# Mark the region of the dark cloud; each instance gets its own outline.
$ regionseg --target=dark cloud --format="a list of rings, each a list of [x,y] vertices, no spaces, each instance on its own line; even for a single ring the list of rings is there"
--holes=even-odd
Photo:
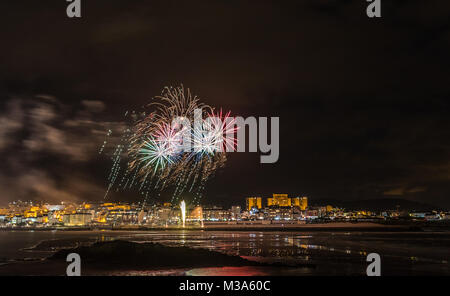
[[[35,97],[16,97],[7,100],[6,109],[0,115],[0,129],[1,139],[0,152],[3,157],[3,162],[0,168],[0,189],[2,202],[20,199],[44,200],[49,201],[95,199],[104,194],[104,183],[100,174],[93,174],[88,168],[100,160],[99,151],[108,130],[117,132],[123,128],[121,122],[109,122],[101,121],[96,115],[104,106],[101,101],[83,101],[78,105],[66,105],[56,98],[48,95],[39,95]],[[109,138],[114,139],[114,135]]]

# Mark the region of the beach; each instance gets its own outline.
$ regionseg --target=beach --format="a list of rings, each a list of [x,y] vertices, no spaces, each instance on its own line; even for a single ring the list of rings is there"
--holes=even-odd
[[[381,255],[384,275],[450,275],[449,260],[450,232],[442,231],[402,231],[397,228],[390,229],[372,227],[370,231],[366,230],[367,224],[349,230],[347,225],[338,225],[333,229],[322,228],[318,231],[311,227],[300,230],[296,229],[292,231],[248,230],[235,231],[223,230],[179,230],[113,231],[60,231],[56,230],[50,231],[0,231],[0,275],[64,275],[67,264],[62,256],[57,260],[48,259],[61,250],[75,250],[80,247],[89,247],[96,243],[105,243],[115,241],[124,241],[138,244],[153,243],[170,248],[188,248],[194,251],[205,250],[241,258],[251,263],[237,265],[224,262],[200,267],[181,255],[177,267],[172,264],[154,266],[149,258],[148,264],[137,268],[122,261],[119,268],[112,266],[104,269],[85,268],[83,275],[236,275],[240,274],[257,275],[285,274],[290,275],[364,275],[367,264],[366,260],[367,254],[374,252]],[[132,251],[122,252],[120,256],[126,258],[136,256]],[[171,249],[181,253],[185,249]],[[205,260],[210,263],[216,260]]]

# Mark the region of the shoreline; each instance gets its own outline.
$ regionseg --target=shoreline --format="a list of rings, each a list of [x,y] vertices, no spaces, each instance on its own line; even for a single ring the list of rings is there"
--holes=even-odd
[[[282,233],[258,232],[255,237],[248,233],[234,231],[228,232],[239,235],[237,239],[230,237],[222,241],[222,234],[191,231],[154,231],[147,239],[145,231],[116,232],[62,231],[53,239],[45,239],[23,250],[30,252],[37,252],[45,255],[36,257],[32,255],[23,254],[0,265],[0,275],[64,275],[67,267],[65,256],[71,252],[80,252],[83,259],[83,275],[204,275],[233,274],[241,272],[267,275],[272,274],[278,275],[282,273],[300,275],[321,275],[346,273],[339,267],[344,263],[357,267],[362,257],[361,252],[380,252],[384,254],[386,272],[393,275],[416,274],[428,274],[430,265],[436,265],[440,271],[435,274],[448,274],[448,253],[442,247],[426,243],[429,238],[439,237],[444,242],[449,242],[450,232],[404,232],[400,233],[379,231],[383,225],[371,225],[374,231],[365,233],[361,231],[363,223],[352,229],[353,232],[336,231],[318,233],[286,232]],[[228,257],[206,255],[201,249],[222,253],[222,246],[228,246],[226,250],[233,251],[232,242],[239,242],[239,238],[244,238],[239,246],[244,252],[229,252],[232,257],[237,255],[243,259],[260,263],[255,265],[246,261],[235,262]],[[406,242],[418,239],[422,242],[419,249],[426,247],[428,251],[420,251],[398,250]],[[24,235],[52,238],[52,233],[35,233],[22,231]],[[209,240],[216,236],[217,248],[209,249]],[[220,257],[225,260],[218,266],[207,266]],[[248,250],[254,248],[264,248],[263,252],[254,254]],[[171,243],[173,239],[179,242],[184,239],[191,240],[190,244]],[[277,251],[288,250],[281,257]],[[346,230],[345,224],[341,224],[339,230]],[[251,241],[259,240],[263,238],[256,246]],[[104,235],[113,239],[98,239]],[[10,233],[9,237],[13,238],[17,235]],[[398,240],[392,241],[392,237],[398,237]],[[366,243],[361,244],[363,237]],[[198,244],[199,240],[206,243]],[[21,232],[16,234],[21,238]],[[235,268],[233,262],[237,263]]]
[[[182,275],[191,270],[207,268],[240,267],[273,268],[290,268],[288,267],[315,269],[317,265],[310,263],[304,263],[292,265],[288,265],[277,262],[271,263],[252,261],[236,255],[229,255],[216,251],[201,248],[197,249],[184,246],[167,246],[160,243],[149,242],[139,243],[121,240],[116,240],[108,242],[96,242],[89,245],[66,248],[61,248],[45,259],[29,260],[15,260],[0,266],[0,276],[9,275],[65,275],[67,265],[66,256],[71,253],[78,253],[83,259],[83,275],[114,275],[122,273],[127,275],[131,273],[149,273],[155,275],[173,274]]]
[[[354,223],[348,222],[334,222],[330,223],[304,224],[249,224],[225,224],[221,223],[213,224],[207,224],[203,227],[197,226],[191,226],[181,227],[177,225],[165,227],[158,227],[135,225],[129,225],[121,227],[97,227],[41,227],[10,227],[0,228],[0,231],[181,231],[249,231],[299,231],[368,231],[391,232],[398,232],[403,231],[407,232],[418,231],[425,231],[426,228],[434,228],[438,231],[450,230],[450,225],[444,224],[416,224],[412,223],[408,224],[384,224],[369,222],[358,222]]]

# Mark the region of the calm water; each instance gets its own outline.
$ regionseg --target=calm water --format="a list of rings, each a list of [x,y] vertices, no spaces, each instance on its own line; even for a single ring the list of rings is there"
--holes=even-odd
[[[418,274],[431,275],[450,275],[450,232],[402,232],[302,232],[192,231],[170,231],[37,231],[0,231],[0,263],[13,259],[36,258],[44,258],[53,253],[48,251],[30,251],[24,250],[42,242],[51,240],[57,246],[73,247],[81,243],[119,239],[137,242],[157,242],[172,246],[186,246],[194,248],[203,248],[240,256],[255,261],[274,263],[282,263],[284,267],[237,267],[205,268],[176,271],[188,275],[265,275],[269,274],[284,275],[352,275],[365,274],[367,263],[365,259],[368,253],[376,252],[382,256],[382,274],[403,275],[414,275]],[[133,272],[128,274],[169,274],[174,271],[165,271]],[[301,263],[313,264],[315,268],[295,266]],[[116,274],[112,270],[110,274]]]

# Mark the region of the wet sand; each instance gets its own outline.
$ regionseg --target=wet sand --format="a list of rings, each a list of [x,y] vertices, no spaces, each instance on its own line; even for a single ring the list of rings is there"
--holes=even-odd
[[[88,246],[94,243],[121,240],[137,243],[158,243],[167,247],[189,247],[193,252],[208,250],[239,257],[254,262],[263,263],[263,266],[252,265],[238,266],[229,266],[225,261],[223,266],[200,266],[193,262],[185,261],[186,255],[176,261],[182,265],[164,264],[158,267],[152,263],[138,268],[124,260],[119,268],[110,266],[104,270],[92,267],[83,269],[83,275],[236,275],[240,274],[255,275],[364,275],[367,266],[366,255],[373,252],[379,253],[382,259],[382,269],[384,275],[450,275],[450,232],[410,231],[361,231],[357,228],[352,231],[342,231],[343,227],[339,230],[325,231],[223,231],[186,230],[104,231],[36,231],[0,232],[0,274],[5,275],[48,275],[59,274],[64,275],[67,264],[64,259],[29,262],[23,262],[24,258],[37,259],[49,257],[60,249]],[[121,252],[127,256],[133,257],[134,250]]]
[[[361,231],[418,231],[423,229],[420,225],[410,224],[406,225],[392,224],[393,225],[370,222],[341,222],[319,223],[291,223],[293,222],[283,223],[279,222],[270,224],[262,224],[258,221],[254,222],[248,221],[237,224],[217,222],[205,223],[203,227],[196,225],[188,225],[183,228],[178,225],[171,225],[166,227],[158,226],[141,226],[137,225],[133,226],[111,227],[68,227],[46,228],[19,227],[13,228],[0,228],[0,231],[49,231],[53,230],[64,231],[95,231],[104,230],[127,231],[177,231],[181,230],[204,231],[250,231],[254,230],[261,231],[352,231],[356,230]]]
[[[184,275],[185,271],[195,268],[226,267],[264,267],[279,268],[284,266],[279,264],[257,262],[248,260],[238,256],[228,255],[218,252],[201,249],[194,249],[186,247],[170,247],[155,243],[139,243],[117,240],[116,241],[95,243],[89,246],[83,246],[71,249],[63,249],[46,259],[28,262],[16,262],[0,266],[0,275],[64,275],[68,264],[66,260],[69,253],[78,253],[82,259],[83,275],[112,275],[128,274]],[[314,268],[313,264],[302,264],[297,267]],[[46,248],[41,244],[36,249]]]

